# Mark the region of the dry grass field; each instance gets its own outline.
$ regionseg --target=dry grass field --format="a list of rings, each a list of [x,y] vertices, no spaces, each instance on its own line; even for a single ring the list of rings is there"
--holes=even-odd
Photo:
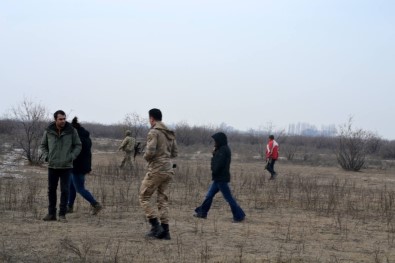
[[[217,195],[207,220],[192,217],[194,208],[202,201],[210,183],[209,150],[193,155],[181,155],[177,162],[176,175],[169,189],[171,217],[170,226],[172,237],[170,241],[146,239],[144,235],[149,228],[138,202],[138,190],[145,171],[145,163],[139,156],[133,170],[121,170],[117,167],[123,155],[110,151],[94,150],[93,171],[87,178],[86,186],[106,208],[96,216],[92,216],[87,202],[78,195],[74,213],[67,215],[68,223],[41,221],[47,210],[47,171],[45,167],[29,167],[15,157],[10,149],[6,145],[0,158],[0,262],[395,262],[395,173],[392,169],[382,170],[367,169],[360,172],[346,172],[336,167],[329,167],[293,165],[281,160],[277,163],[278,179],[270,182],[268,173],[263,170],[263,162],[256,160],[245,163],[235,157],[232,164],[232,191],[247,215],[245,222],[236,224],[232,222],[230,209],[221,196]]]

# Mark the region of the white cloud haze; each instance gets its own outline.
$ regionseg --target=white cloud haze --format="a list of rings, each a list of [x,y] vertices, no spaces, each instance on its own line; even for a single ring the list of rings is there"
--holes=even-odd
[[[122,121],[126,113],[136,112],[145,117],[149,108],[156,107],[163,111],[165,122],[172,123],[186,121],[190,124],[219,124],[223,122],[240,130],[257,129],[271,122],[278,128],[286,128],[290,123],[305,122],[316,125],[345,123],[350,115],[354,116],[356,126],[377,133],[385,138],[394,139],[395,125],[393,121],[395,70],[395,1],[306,1],[133,1],[27,1],[0,1],[0,114],[28,97],[46,106],[52,112],[61,109],[79,116],[81,121],[92,121],[104,123],[116,123]]]

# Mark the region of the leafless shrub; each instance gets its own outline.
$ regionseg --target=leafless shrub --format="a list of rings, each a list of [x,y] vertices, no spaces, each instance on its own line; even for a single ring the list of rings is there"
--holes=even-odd
[[[298,150],[298,146],[294,145],[288,145],[286,144],[281,146],[281,151],[282,155],[286,157],[288,161],[289,160],[293,160]]]
[[[384,141],[380,149],[380,156],[385,159],[395,159],[395,141]]]
[[[292,221],[293,219],[291,218],[288,223],[287,231],[286,234],[284,242],[286,243],[290,242],[292,237],[291,236],[291,231]]]
[[[341,234],[342,233],[344,236],[346,240],[348,237],[349,229],[347,215],[342,211],[337,211],[335,214],[335,223]]]
[[[209,262],[210,258],[210,248],[206,241],[202,246],[201,248],[200,255],[200,260],[201,258],[200,262],[204,262],[205,263]]]
[[[377,141],[377,137],[370,132],[360,129],[354,130],[352,126],[352,118],[350,118],[347,123],[340,127],[340,135],[338,136],[338,140],[337,159],[339,164],[344,170],[353,171],[357,171],[361,170],[364,166],[369,147],[372,141]]]
[[[299,197],[299,201],[302,208],[309,210],[315,210],[318,206],[319,196],[320,192],[318,184],[317,178],[305,178],[299,177],[298,180],[298,189],[301,193],[301,196]]]
[[[379,245],[376,244],[373,252],[374,262],[376,263],[380,263],[382,262],[380,258],[381,258],[380,256],[382,253],[382,251]]]
[[[280,154],[285,157],[289,160],[294,160],[298,151],[303,147],[307,147],[309,143],[307,137],[301,136],[283,136],[279,138],[281,139],[280,140],[276,140],[280,143]]]
[[[37,104],[30,100],[26,99],[16,106],[11,109],[11,118],[15,120],[14,125],[15,125],[14,132],[15,130],[14,139],[15,144],[23,150],[23,156],[28,160],[29,164],[35,165],[41,163],[40,157],[38,151],[40,145],[43,132],[48,122],[48,112],[46,108],[40,104]]]
[[[127,113],[125,117],[123,122],[124,128],[124,130],[130,130],[133,138],[137,138],[145,136],[148,130],[148,121],[147,119],[140,116],[139,114],[135,113]]]
[[[92,248],[93,244],[93,241],[87,238],[81,240],[80,244],[77,243],[72,240],[68,237],[64,238],[60,240],[60,245],[61,249],[62,249],[78,256],[80,262],[87,262],[88,256],[89,253]]]
[[[366,153],[370,155],[376,154],[379,153],[381,146],[382,148],[383,141],[380,137],[374,134],[369,134],[371,135],[369,139],[367,140],[366,145]]]
[[[18,185],[15,180],[11,179],[8,179],[4,181],[6,182],[0,184],[1,189],[0,194],[1,192],[2,197],[0,200],[2,200],[2,205],[4,210],[15,210],[17,206],[19,200],[18,195],[20,192],[19,188],[18,190]],[[4,182],[2,181],[4,180],[0,181],[0,182]]]
[[[21,192],[22,194],[22,201],[24,205],[25,203],[27,207],[33,207],[35,204],[42,188],[40,182],[35,179],[29,179],[25,180],[24,184],[26,184],[25,189]]]
[[[186,121],[183,121],[176,124],[175,129],[177,136],[177,142],[179,143],[187,146],[192,144],[191,128]]]

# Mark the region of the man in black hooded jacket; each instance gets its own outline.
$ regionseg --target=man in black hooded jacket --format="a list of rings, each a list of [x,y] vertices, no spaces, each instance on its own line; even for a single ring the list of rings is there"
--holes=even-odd
[[[72,119],[72,125],[77,131],[82,144],[82,149],[80,153],[77,158],[73,162],[73,167],[70,184],[70,196],[69,194],[67,213],[73,213],[73,207],[76,196],[76,193],[78,193],[86,200],[91,204],[92,208],[92,214],[95,215],[102,209],[102,205],[96,201],[92,194],[85,188],[85,175],[91,172],[92,154],[91,152],[92,142],[90,138],[90,133],[84,128],[79,124],[77,116]]]
[[[244,220],[245,216],[244,212],[237,203],[232,195],[228,184],[230,181],[230,174],[231,152],[228,146],[227,138],[225,134],[221,132],[212,135],[215,142],[215,146],[212,159],[211,158],[212,183],[201,206],[196,208],[194,216],[200,218],[207,218],[207,215],[212,203],[214,197],[220,190],[225,200],[229,203],[233,216],[233,222],[240,222]]]

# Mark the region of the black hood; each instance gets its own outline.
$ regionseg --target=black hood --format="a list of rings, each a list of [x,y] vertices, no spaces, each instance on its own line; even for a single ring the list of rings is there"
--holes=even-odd
[[[212,135],[212,137],[215,141],[216,142],[218,147],[220,147],[228,144],[227,140],[227,136],[222,132],[219,132]]]

